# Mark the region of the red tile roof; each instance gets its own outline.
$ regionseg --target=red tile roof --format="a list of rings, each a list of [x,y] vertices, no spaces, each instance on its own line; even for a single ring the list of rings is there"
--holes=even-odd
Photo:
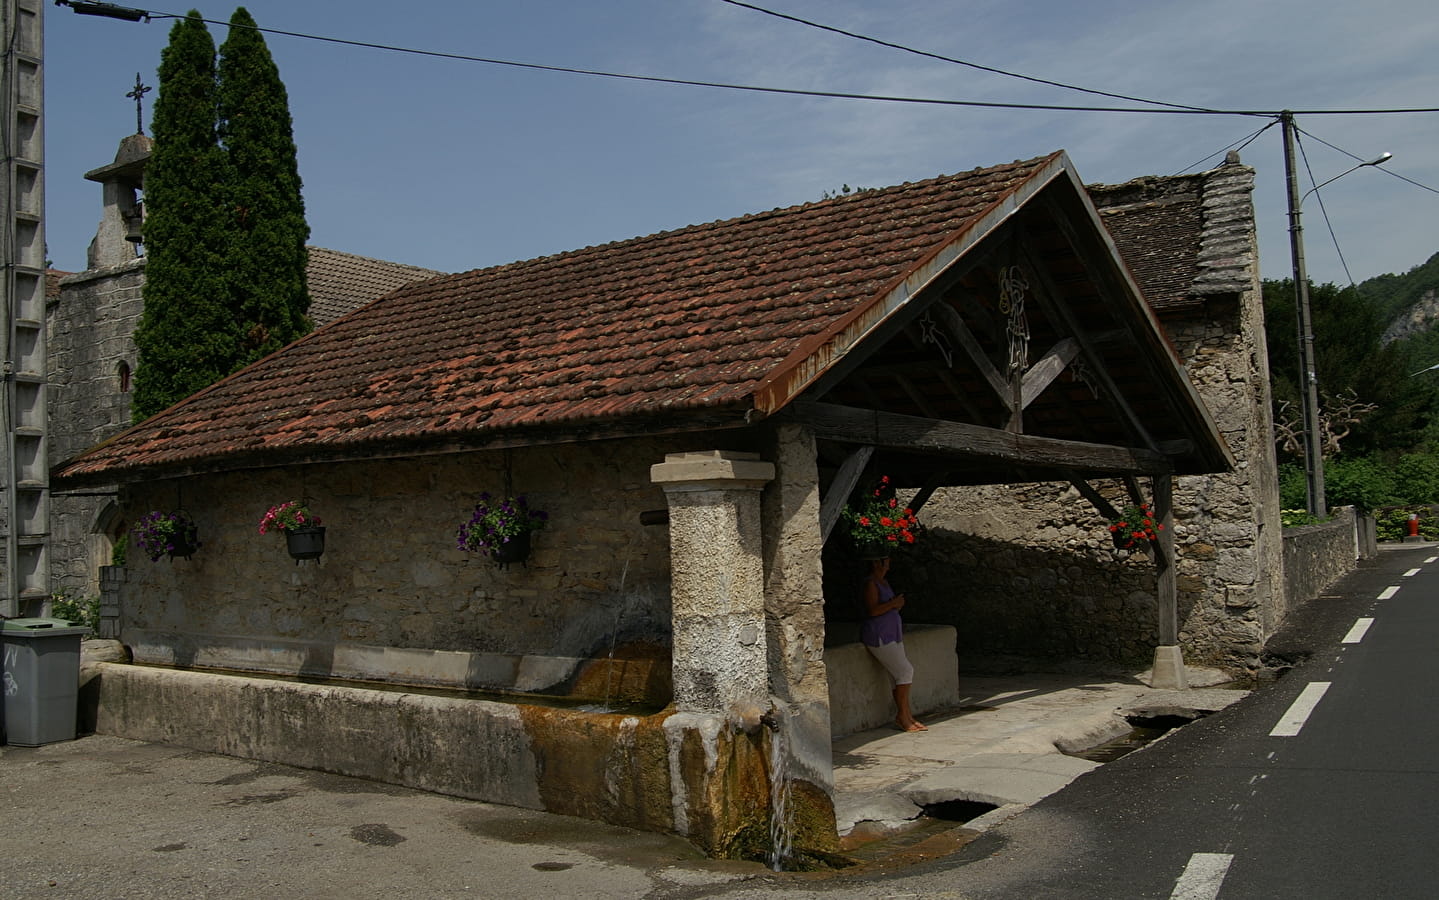
[[[801,343],[837,329],[925,264],[959,232],[1064,157],[1054,155],[702,225],[547,257],[420,282],[370,304],[173,407],[56,470],[59,483],[125,479],[148,471],[241,466],[482,442],[499,430],[533,430],[724,409],[739,423],[759,387]]]

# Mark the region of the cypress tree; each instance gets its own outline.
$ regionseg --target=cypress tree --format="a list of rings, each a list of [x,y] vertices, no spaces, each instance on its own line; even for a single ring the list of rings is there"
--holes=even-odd
[[[137,421],[154,414],[233,371],[240,347],[238,324],[230,309],[230,281],[226,274],[230,218],[223,198],[230,182],[227,164],[216,137],[216,79],[214,43],[197,11],[174,24],[159,67],[159,90],[152,117],[154,148],[146,169],[144,238],[147,252],[144,308],[135,336],[138,353],[132,407]]]
[[[308,228],[304,208],[286,89],[255,21],[243,6],[232,14],[229,34],[221,47],[218,68],[218,136],[229,160],[233,180],[232,239],[229,263],[233,277],[235,313],[240,323],[242,366],[271,353],[311,330],[306,274]]]

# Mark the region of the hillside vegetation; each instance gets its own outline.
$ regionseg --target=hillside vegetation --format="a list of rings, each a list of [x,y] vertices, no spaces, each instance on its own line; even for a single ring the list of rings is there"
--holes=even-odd
[[[1364,509],[1439,502],[1439,369],[1424,371],[1439,364],[1439,302],[1439,258],[1438,254],[1402,275],[1383,274],[1355,286],[1311,284],[1310,293],[1325,450],[1325,491],[1329,506],[1354,505]],[[1282,503],[1287,508],[1302,508],[1306,502],[1301,451],[1286,435],[1299,432],[1299,364],[1293,281],[1287,279],[1263,282],[1264,299],[1281,477]],[[1396,338],[1395,322],[1408,322],[1413,330]]]

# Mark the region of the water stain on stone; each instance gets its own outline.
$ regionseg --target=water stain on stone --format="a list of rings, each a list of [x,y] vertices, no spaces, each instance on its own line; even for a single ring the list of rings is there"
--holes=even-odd
[[[182,842],[163,845],[153,848],[153,852],[173,852],[187,849],[187,844]]]
[[[355,840],[373,846],[395,846],[407,839],[383,824],[371,823],[354,826],[350,831],[350,837]]]
[[[573,867],[573,864],[567,863],[546,861],[534,864],[532,868],[538,871],[547,872],[555,872],[568,870]]]
[[[274,803],[290,799],[297,795],[299,792],[290,788],[271,792],[247,795],[228,800],[218,805],[226,807],[241,807]]]

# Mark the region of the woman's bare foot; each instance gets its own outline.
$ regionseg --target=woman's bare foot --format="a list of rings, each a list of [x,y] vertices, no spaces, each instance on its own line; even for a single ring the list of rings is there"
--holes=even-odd
[[[906,732],[920,732],[928,730],[926,726],[915,720],[911,720],[907,723],[897,720],[896,724],[899,729]]]

